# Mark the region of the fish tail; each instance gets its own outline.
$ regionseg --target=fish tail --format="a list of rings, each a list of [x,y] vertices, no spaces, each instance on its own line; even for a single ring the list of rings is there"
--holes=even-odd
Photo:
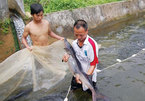
[[[93,101],[97,101],[101,100],[106,101],[111,101],[109,97],[105,96],[104,95],[99,93],[94,92],[93,91],[92,96]]]

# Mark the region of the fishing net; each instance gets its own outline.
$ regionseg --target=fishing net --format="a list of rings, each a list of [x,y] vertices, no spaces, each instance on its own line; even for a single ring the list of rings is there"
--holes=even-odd
[[[41,89],[46,89],[48,90],[53,87],[57,84],[65,77],[67,68],[68,68],[67,64],[62,63],[62,57],[64,54],[64,45],[63,41],[57,41],[52,44],[48,46],[35,46],[31,47],[33,48],[31,52],[27,49],[26,48],[19,51],[15,53],[9,57],[4,61],[1,63],[0,64],[0,97],[1,101],[2,101],[5,99],[14,91],[19,87],[20,88],[25,87],[29,85],[32,85],[33,87],[33,91],[37,91]]]

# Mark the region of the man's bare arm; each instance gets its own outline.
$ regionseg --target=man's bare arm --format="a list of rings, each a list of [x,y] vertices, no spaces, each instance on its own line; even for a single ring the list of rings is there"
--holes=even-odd
[[[94,65],[92,66],[90,66],[89,71],[88,69],[87,75],[92,75],[96,66]],[[80,84],[82,83],[80,79],[80,77],[77,73],[75,76],[76,78],[76,82]]]
[[[64,38],[55,34],[55,33],[51,31],[49,35],[54,38],[58,39],[59,40],[63,40]]]
[[[87,75],[92,75],[96,66],[97,65],[94,65],[90,66],[89,71],[88,69]]]
[[[48,33],[50,36],[59,40],[63,40],[65,38],[63,37],[62,37],[54,33],[51,29],[48,23],[49,30]]]
[[[26,39],[29,34],[29,27],[27,25],[24,29],[23,35],[22,38],[22,42],[26,48],[30,50],[31,52],[32,49],[31,48],[28,44]]]

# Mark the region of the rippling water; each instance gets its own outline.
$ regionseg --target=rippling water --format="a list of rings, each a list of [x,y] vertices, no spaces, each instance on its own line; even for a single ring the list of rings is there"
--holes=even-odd
[[[117,62],[116,59],[124,60],[125,59],[133,55],[134,54],[138,53],[139,51],[145,47],[145,29],[144,20],[142,19],[140,19],[138,20],[132,24],[129,25],[125,27],[119,31],[116,31],[118,32],[112,30],[112,31],[102,36],[100,35],[94,35],[96,34],[91,35],[98,43],[102,45],[102,46],[99,52],[99,58],[100,62],[99,67],[101,69],[111,65]]]

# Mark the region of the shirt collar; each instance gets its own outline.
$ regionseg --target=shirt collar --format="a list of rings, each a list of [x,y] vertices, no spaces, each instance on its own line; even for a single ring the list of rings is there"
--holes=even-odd
[[[85,40],[84,43],[85,44],[89,43],[88,42],[88,37],[90,36],[87,35]]]
[[[88,42],[89,35],[87,35],[85,40],[83,44],[85,45],[89,43]],[[77,44],[78,42],[78,38],[76,42]]]

